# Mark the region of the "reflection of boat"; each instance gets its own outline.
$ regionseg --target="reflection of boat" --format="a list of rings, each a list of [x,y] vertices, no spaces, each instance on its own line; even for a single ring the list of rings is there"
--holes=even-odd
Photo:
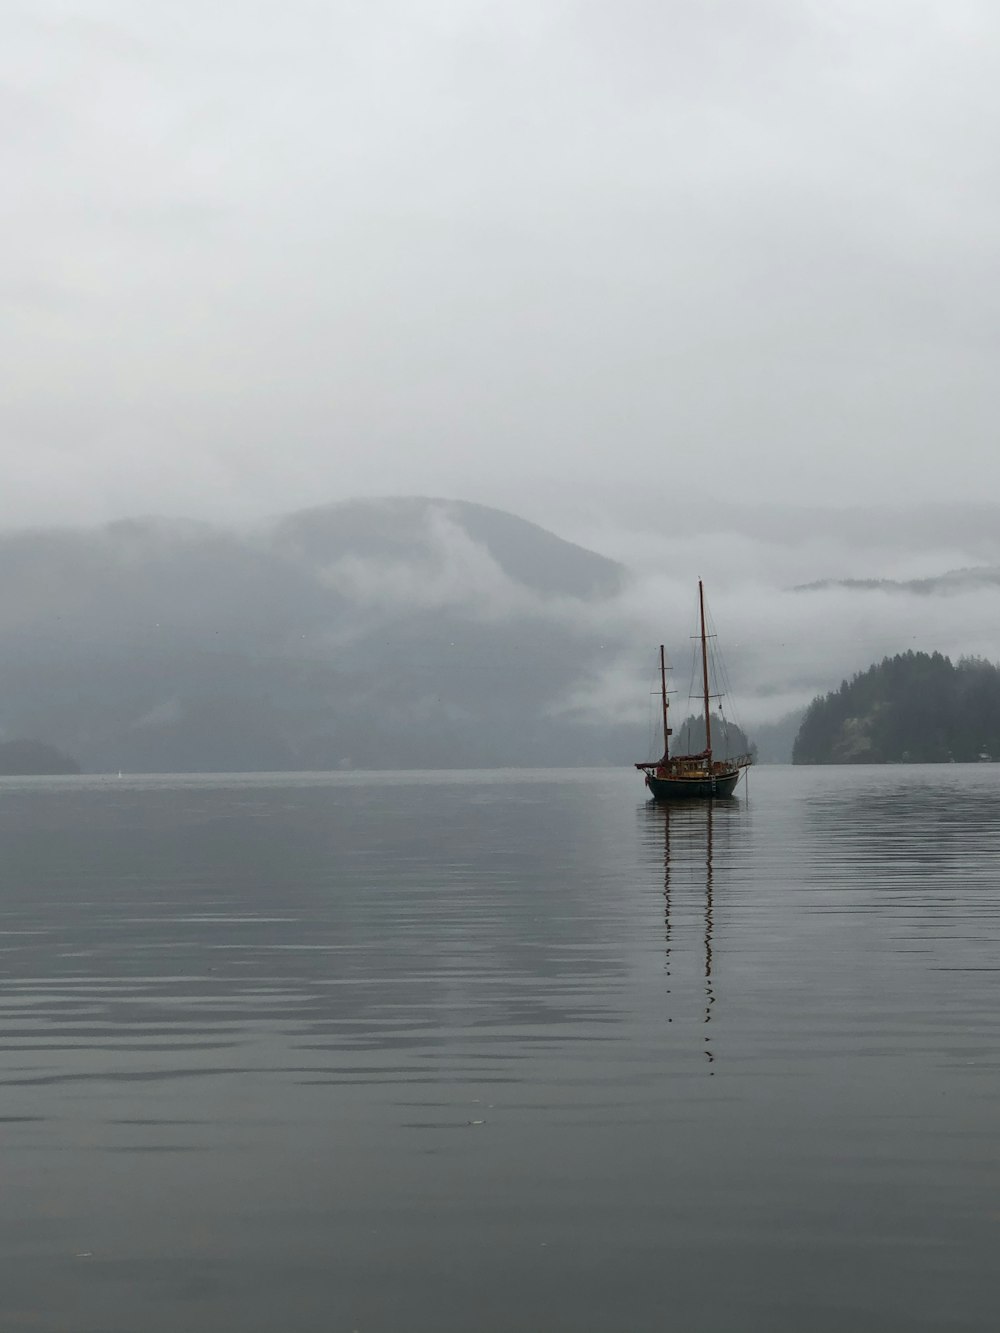
[[[716,1002],[713,978],[714,892],[713,844],[713,804],[670,808],[670,804],[659,805],[652,803],[646,807],[653,819],[663,821],[663,870],[664,932],[666,973],[671,979],[674,962],[674,911],[677,892],[681,891],[689,920],[691,889],[697,894],[704,885],[703,925],[704,1024],[712,1023],[712,1009]],[[710,1029],[705,1028],[704,1053],[709,1066],[715,1062]],[[705,840],[703,853],[699,856],[702,832]],[[676,835],[672,848],[672,831]]]
[[[705,748],[701,752],[673,756],[669,755],[668,694],[666,680],[667,668],[663,644],[660,648],[660,672],[664,749],[660,760],[638,763],[634,766],[645,774],[645,781],[654,799],[662,801],[681,799],[706,799],[728,797],[733,794],[742,771],[753,762],[749,754],[717,760],[713,757],[711,729],[710,702],[713,697],[710,692],[709,668],[703,584],[698,582],[705,738]]]

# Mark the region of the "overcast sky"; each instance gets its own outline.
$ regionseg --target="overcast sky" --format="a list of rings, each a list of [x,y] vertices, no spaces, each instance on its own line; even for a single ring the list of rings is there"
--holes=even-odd
[[[1000,497],[997,349],[1000,326],[1000,8],[986,0],[290,0],[170,0],[8,0],[0,12],[4,192],[1,523],[91,521],[148,510],[236,519],[358,494],[414,492],[452,495],[510,506],[541,520],[560,495],[607,503],[716,490],[728,500],[836,504]]]

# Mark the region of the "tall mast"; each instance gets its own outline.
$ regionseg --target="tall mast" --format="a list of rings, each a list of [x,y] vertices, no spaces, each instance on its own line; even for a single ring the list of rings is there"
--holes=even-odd
[[[669,755],[669,737],[671,731],[668,725],[668,695],[666,681],[666,669],[664,645],[660,644],[660,664],[661,686],[663,732],[664,740],[663,765],[667,762]]]
[[[707,757],[711,762],[712,745],[711,741],[710,714],[709,674],[703,584],[700,579],[698,584],[699,592],[700,624],[703,674],[704,714],[706,742],[705,752]]]

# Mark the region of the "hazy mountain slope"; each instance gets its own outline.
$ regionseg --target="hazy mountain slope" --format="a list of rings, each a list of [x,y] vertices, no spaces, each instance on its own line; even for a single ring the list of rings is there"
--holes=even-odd
[[[288,516],[266,530],[241,535],[204,525],[147,520],[113,524],[100,530],[15,533],[0,537],[0,620],[5,648],[0,691],[0,737],[31,736],[61,746],[89,769],[147,771],[363,766],[594,762],[629,758],[635,741],[627,729],[579,726],[560,713],[561,702],[609,648],[601,600],[623,580],[622,567],[507,514],[461,503],[414,500],[355,502]]]
[[[73,758],[44,743],[24,739],[0,742],[0,775],[8,776],[19,775],[46,776],[79,774],[80,767]]]
[[[626,571],[617,563],[558,537],[535,524],[505,512],[469,502],[415,497],[399,497],[374,500],[359,500],[300,511],[281,520],[274,533],[276,549],[301,555],[316,566],[344,560],[398,560],[433,565],[440,555],[441,542],[450,526],[454,537],[481,548],[504,576],[538,594],[589,598],[619,591]]]

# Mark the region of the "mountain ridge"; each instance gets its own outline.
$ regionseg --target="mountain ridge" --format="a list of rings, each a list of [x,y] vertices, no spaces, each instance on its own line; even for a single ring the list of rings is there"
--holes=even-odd
[[[824,579],[793,586],[792,591],[797,592],[827,591],[833,589],[845,589],[855,591],[895,591],[924,596],[937,595],[946,595],[984,587],[1000,587],[1000,566],[974,566],[948,571],[940,575],[904,580],[877,578],[862,579],[858,578]]]
[[[611,754],[627,761],[634,738],[599,724],[585,727],[560,713],[560,703],[600,660],[608,639],[600,608],[627,577],[622,566],[513,515],[464,502],[401,497],[393,501],[353,501],[296,512],[249,531],[157,518],[122,520],[94,529],[28,529],[0,535],[0,620],[5,642],[0,737],[34,735],[66,749],[89,771],[207,771],[292,768],[469,766],[549,762],[602,762]]]

